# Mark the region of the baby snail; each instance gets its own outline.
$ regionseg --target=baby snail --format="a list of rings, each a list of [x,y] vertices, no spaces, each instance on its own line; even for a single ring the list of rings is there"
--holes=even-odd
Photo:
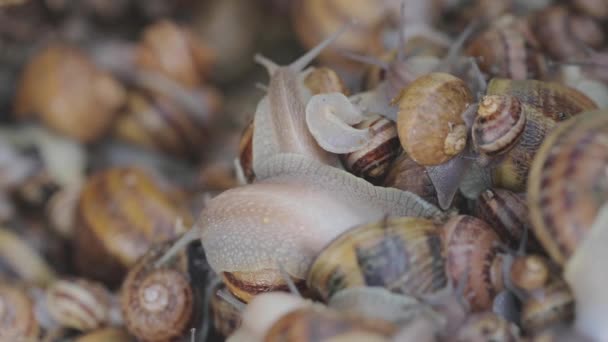
[[[66,45],[52,45],[35,54],[25,68],[18,86],[15,102],[15,112],[19,118],[25,118],[31,115],[35,115],[46,125],[59,133],[79,141],[87,143],[97,140],[107,131],[126,99],[125,89],[111,75],[100,69],[81,51],[74,47]]]
[[[500,17],[491,23],[487,29],[481,32],[468,43],[464,53],[468,55],[474,57],[479,64],[480,69],[491,78],[496,77],[502,77],[516,80],[535,79],[543,78],[548,70],[547,60],[540,51],[540,46],[531,32],[525,20],[509,14]]]
[[[521,315],[521,327],[526,334],[536,334],[551,326],[561,323],[570,323],[574,316],[574,308],[575,304],[573,295],[565,282],[560,279],[554,279],[545,286],[530,292],[522,304]]]
[[[581,59],[584,55],[585,47],[598,48],[605,44],[606,38],[602,25],[591,17],[575,13],[562,5],[553,5],[545,8],[530,16],[529,21],[532,30],[538,41],[549,56],[558,60]]]
[[[142,169],[134,167],[114,167],[94,174],[85,182],[78,202],[74,242],[76,266],[81,273],[92,279],[102,280],[110,285],[116,286],[128,268],[154,244],[174,238],[185,231],[184,225],[190,226],[192,219],[181,198],[171,195],[172,188],[164,181]],[[175,225],[178,219],[182,220],[183,225]]]
[[[492,165],[493,179],[495,186],[517,192],[524,191],[531,162],[547,134],[552,130],[556,123],[567,119],[583,111],[597,108],[595,103],[579,91],[557,83],[527,80],[492,79],[488,85],[486,94],[481,101],[472,128],[473,145],[479,156],[477,162],[483,165]]]
[[[84,279],[61,279],[52,283],[46,290],[46,301],[45,306],[52,318],[63,327],[67,327],[82,331],[89,331],[121,321],[118,311],[118,306],[113,296],[102,284]]]
[[[606,164],[603,154],[605,150],[608,133],[608,117],[604,110],[583,113],[560,124],[545,140],[533,162],[530,172],[528,188],[528,202],[534,231],[540,242],[554,261],[564,268],[564,276],[574,295],[576,303],[576,313],[575,326],[581,333],[597,340],[605,340],[608,336],[608,332],[602,318],[608,307],[608,299],[602,292],[602,284],[605,278],[599,268],[600,264],[592,262],[603,258],[607,236],[605,227],[608,214],[605,204],[607,199]],[[560,194],[559,198],[553,198],[551,194]]]
[[[156,267],[156,262],[171,245],[170,241],[151,248],[129,271],[122,285],[120,297],[120,302],[125,324],[129,332],[143,341],[167,341],[175,339],[187,333],[193,323],[194,303],[194,295],[187,269],[187,259],[185,253],[181,253],[177,257],[160,267]]]
[[[200,238],[210,266],[221,277],[232,294],[246,302],[258,293],[287,288],[285,273],[299,286],[303,286],[307,271],[313,259],[325,245],[348,228],[381,218],[386,215],[399,216],[433,217],[443,215],[437,208],[409,192],[375,186],[337,167],[338,159],[318,146],[306,126],[304,103],[309,96],[308,90],[301,85],[302,70],[321,50],[340,34],[339,32],[288,66],[280,66],[260,56],[256,59],[265,66],[271,75],[267,95],[259,102],[254,121],[253,144],[253,169],[257,180],[252,184],[228,190],[213,198],[202,211],[198,223],[167,254],[166,259],[187,242]]]
[[[37,341],[41,330],[35,315],[35,308],[34,303],[25,289],[21,287],[3,282],[0,285],[0,341]]]

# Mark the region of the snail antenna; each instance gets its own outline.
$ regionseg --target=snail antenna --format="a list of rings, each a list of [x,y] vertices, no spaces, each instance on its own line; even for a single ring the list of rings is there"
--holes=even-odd
[[[284,267],[281,262],[277,261],[277,263],[281,276],[287,284],[288,288],[292,294],[302,298],[302,296],[296,286],[293,280]]]

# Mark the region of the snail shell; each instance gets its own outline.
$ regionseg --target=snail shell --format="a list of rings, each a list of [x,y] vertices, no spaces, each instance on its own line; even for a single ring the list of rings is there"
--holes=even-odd
[[[491,312],[484,312],[470,315],[459,330],[455,339],[455,341],[475,341],[477,342],[490,341],[515,342],[520,340],[519,335],[519,330],[515,324],[511,323],[497,315]]]
[[[193,317],[194,307],[194,294],[186,268],[186,255],[182,254],[170,263],[160,267],[155,267],[155,262],[171,245],[171,241],[154,247],[139,260],[130,270],[126,277],[122,286],[120,299],[122,312],[126,326],[130,333],[145,341],[165,341],[174,339],[187,332]]]
[[[516,287],[529,291],[543,287],[549,280],[551,275],[548,263],[544,258],[538,255],[528,255],[516,257],[510,267],[509,274],[511,281]]]
[[[608,199],[608,184],[605,180],[606,161],[602,158],[607,146],[608,123],[606,112],[587,112],[561,124],[546,138],[537,155],[531,168],[528,189],[528,202],[534,233],[552,259],[560,265],[564,265],[584,238],[595,220],[599,209]]]
[[[399,104],[399,111],[397,123],[399,138],[404,149],[413,160],[422,165],[429,166],[442,164],[454,157],[462,151],[466,145],[467,131],[464,120],[461,115],[473,100],[472,96],[465,83],[454,76],[443,73],[433,73],[418,78],[403,90],[395,102]]]
[[[83,331],[93,330],[110,323],[111,317],[110,318],[113,302],[112,297],[108,290],[101,284],[82,279],[69,280],[65,279],[54,282],[46,291],[46,306],[52,318],[63,326]]]
[[[343,80],[334,70],[326,67],[322,67],[318,68],[314,68],[304,79],[304,85],[310,90],[313,95],[327,93],[340,92],[347,96],[348,96],[350,92]]]
[[[117,167],[93,174],[84,186],[78,204],[74,244],[76,265],[80,272],[93,279],[103,280],[114,285],[121,280],[127,268],[134,264],[153,244],[174,238],[185,230],[182,226],[176,225],[176,219],[181,218],[186,226],[191,225],[192,219],[188,211],[180,205],[180,200],[168,195],[169,188],[165,184],[142,169],[131,167]]]
[[[499,237],[489,225],[483,221],[472,216],[460,215],[452,218],[445,224],[442,230],[443,249],[446,254],[445,270],[452,283],[457,287],[461,281],[467,281],[464,290],[464,297],[468,299],[472,311],[482,311],[491,308],[493,299],[503,288],[503,274],[502,269],[503,257],[499,252]],[[467,278],[463,277],[466,273]]]
[[[432,220],[405,217],[386,220],[356,227],[345,232],[324,248],[312,264],[307,279],[308,286],[319,294],[326,301],[339,291],[348,288],[363,286],[381,286],[395,293],[415,295],[435,292],[445,287],[447,281],[444,271],[444,260],[441,254],[440,228]]]
[[[537,333],[552,325],[559,323],[566,323],[572,320],[574,316],[574,297],[563,280],[554,280],[546,286],[531,293],[529,297],[523,303],[521,315],[521,327],[527,334]]]
[[[419,164],[409,157],[406,153],[402,152],[392,164],[384,180],[383,185],[387,187],[391,187],[411,192],[418,195],[429,203],[438,204],[437,199],[437,192],[429,176],[428,176],[426,168]]]
[[[40,329],[35,314],[34,304],[32,300],[28,295],[24,289],[4,283],[0,283],[0,341],[16,341],[23,340],[27,341],[31,340],[34,341],[38,340]]]
[[[583,111],[590,110],[597,108],[595,103],[579,91],[557,83],[528,80],[521,81],[502,79],[492,79],[488,85],[487,95],[508,95],[516,97],[525,109],[526,121],[523,133],[512,148],[500,161],[497,167],[493,171],[493,175],[496,186],[514,191],[524,191],[530,166],[534,157],[547,134],[552,130],[556,123],[567,119]]]
[[[32,114],[36,114],[45,125],[64,135],[82,142],[91,142],[100,138],[108,130],[118,111],[126,99],[126,93],[122,85],[105,72],[97,68],[89,58],[81,51],[74,47],[65,45],[52,45],[34,56],[23,72],[16,96],[15,105],[15,113],[22,118]]]

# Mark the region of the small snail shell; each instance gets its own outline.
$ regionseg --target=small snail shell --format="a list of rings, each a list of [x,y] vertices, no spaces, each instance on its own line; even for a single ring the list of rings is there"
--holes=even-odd
[[[396,157],[401,153],[401,147],[398,136],[395,123],[380,116],[375,116],[359,123],[354,126],[355,129],[365,129],[367,128],[373,132],[369,143],[362,149],[340,156],[346,169],[355,175],[363,178],[374,184],[381,183]]]
[[[198,105],[196,111],[191,109],[189,105],[183,103],[179,97],[166,94],[151,93],[146,91],[133,91],[129,93],[125,111],[117,120],[113,128],[113,134],[120,139],[131,143],[174,156],[193,159],[201,158],[202,148],[210,139],[209,125],[219,111],[221,100],[218,91],[209,87],[196,90],[193,94],[192,100]]]
[[[89,331],[109,324],[111,320],[111,313],[113,302],[112,296],[108,290],[101,284],[82,279],[76,279],[70,280],[64,279],[52,283],[46,290],[46,306],[52,318],[63,326],[76,329],[82,331]]]
[[[529,291],[543,287],[549,280],[551,274],[548,263],[544,258],[538,255],[528,255],[524,256],[520,256],[515,258],[510,268],[509,275],[513,284],[518,288]]]
[[[569,2],[577,9],[586,15],[594,17],[600,19],[608,19],[608,3],[604,0],[573,0]]]
[[[493,298],[503,289],[503,276],[502,269],[503,257],[499,252],[499,237],[487,223],[471,216],[461,215],[451,218],[444,226],[442,232],[443,249],[446,254],[445,270],[449,278],[456,287],[460,281],[467,281],[464,290],[464,297],[468,299],[472,311],[481,311],[491,308]],[[467,277],[463,278],[466,273]]]
[[[555,5],[547,7],[530,17],[529,21],[532,29],[537,39],[551,57],[561,60],[569,60],[584,57],[584,47],[598,48],[602,46],[606,39],[602,26],[591,17],[579,15],[570,11],[564,6]]]
[[[265,336],[264,341],[270,342],[275,341],[307,341],[311,342],[315,341],[346,340],[355,342],[372,341],[385,341],[397,331],[397,327],[389,322],[379,320],[367,319],[345,313],[340,313],[336,311],[319,306],[310,306],[289,312],[274,323]]]
[[[552,130],[556,123],[567,119],[583,111],[590,110],[597,108],[596,104],[585,95],[576,90],[557,83],[528,80],[523,81],[500,79],[494,79],[488,84],[487,95],[510,95],[516,97],[526,110],[526,124],[523,132],[517,142],[493,170],[493,177],[496,186],[515,191],[524,191],[527,180],[529,169],[533,159],[548,132]]]
[[[546,58],[539,51],[540,47],[530,31],[526,22],[511,15],[505,15],[494,21],[490,27],[471,40],[465,51],[469,56],[475,57],[480,69],[491,77],[501,77],[518,80],[542,78],[547,72]],[[483,4],[488,1],[479,1]]]
[[[472,341],[476,342],[491,341],[515,342],[520,340],[519,334],[519,330],[515,324],[511,323],[497,315],[491,312],[483,312],[469,316],[457,333],[455,340],[465,342]]]
[[[527,299],[523,303],[521,315],[521,326],[524,331],[529,334],[539,332],[550,326],[560,322],[567,323],[574,317],[574,297],[563,280],[554,280],[545,287],[533,291]]]
[[[82,142],[90,142],[99,138],[106,132],[126,98],[124,88],[107,73],[97,68],[89,58],[81,51],[74,47],[63,45],[53,45],[35,55],[24,70],[17,92],[15,103],[15,111],[20,118],[33,114],[37,115],[44,124],[62,134]]]
[[[252,119],[248,125],[245,128],[242,133],[239,143],[239,154],[238,161],[244,180],[248,183],[252,183],[255,179],[255,175],[253,169],[253,154],[252,150],[253,138],[254,122]]]
[[[21,340],[28,341],[34,341],[38,340],[40,329],[35,314],[34,303],[23,288],[10,285],[5,283],[0,283],[0,341],[17,341]]]
[[[404,149],[413,160],[422,165],[429,166],[442,164],[454,157],[462,151],[466,145],[467,131],[464,120],[461,115],[473,100],[472,96],[463,81],[451,75],[442,73],[433,73],[417,79],[403,90],[395,102],[399,104],[399,111],[397,123],[399,138]]]
[[[73,342],[104,342],[108,341],[117,342],[133,342],[133,337],[128,334],[124,329],[118,328],[102,328],[90,332],[74,339]]]
[[[411,295],[416,295],[435,292],[445,287],[447,281],[444,271],[444,260],[441,254],[440,228],[432,220],[405,217],[405,218],[388,219],[371,224],[361,225],[347,231],[335,239],[318,254],[309,271],[307,281],[308,286],[319,294],[321,298],[327,300],[342,289],[363,286],[380,286],[396,293]]]
[[[531,168],[528,189],[528,201],[533,230],[538,239],[552,259],[563,266],[576,250],[595,220],[599,209],[605,201],[606,196],[605,173],[606,163],[601,157],[606,148],[606,135],[608,131],[608,122],[604,111],[581,114],[561,124],[546,138],[537,155]]]
[[[168,20],[161,20],[146,28],[143,34],[142,40],[136,51],[136,64],[144,70],[162,74],[188,88],[194,88],[200,85],[209,72],[214,59],[213,52],[207,47],[190,31]]]
[[[344,25],[354,20],[356,24],[350,32],[346,33],[336,41],[335,46],[343,50],[356,52],[360,54],[373,55],[381,50],[380,27],[385,16],[385,5],[374,1],[359,0],[355,1],[333,0],[297,0],[292,6],[292,20],[297,37],[305,47],[311,48],[326,38],[332,33]],[[324,63],[337,64],[344,67],[353,67],[354,63],[349,63],[345,58],[334,50],[326,50],[319,56]]]
[[[154,247],[147,253],[131,268],[124,281],[121,290],[120,301],[125,324],[130,333],[145,341],[165,341],[174,339],[187,332],[192,320],[194,308],[194,295],[186,268],[185,253],[170,263],[160,267],[155,267],[155,262],[172,244],[168,242]]]
[[[189,213],[177,198],[173,198],[168,194],[169,188],[161,181],[142,169],[131,167],[115,167],[97,173],[89,178],[82,190],[78,205],[74,244],[76,265],[80,272],[93,279],[103,280],[115,286],[126,270],[155,243],[165,241],[175,237],[184,231],[183,227],[175,224],[177,218],[181,218],[188,227],[193,221]]]
[[[411,192],[418,195],[429,203],[438,204],[436,190],[432,182],[427,173],[426,168],[416,162],[405,153],[403,151],[392,164],[384,180],[383,185],[387,187],[391,187]]]
[[[221,297],[217,295],[215,290],[214,293],[211,297],[210,304],[213,317],[213,324],[216,331],[222,336],[226,337],[234,333],[241,325],[242,317],[242,313],[236,308]]]
[[[350,92],[348,88],[346,87],[342,78],[332,69],[326,67],[314,68],[304,79],[304,84],[310,90],[313,95],[327,93],[339,92],[348,96]]]

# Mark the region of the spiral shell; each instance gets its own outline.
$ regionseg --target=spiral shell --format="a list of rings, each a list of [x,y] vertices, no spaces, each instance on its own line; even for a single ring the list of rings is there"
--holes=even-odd
[[[464,120],[461,115],[473,100],[472,95],[463,81],[451,75],[443,73],[433,73],[417,79],[401,92],[396,101],[400,107],[397,121],[398,133],[402,146],[411,158],[418,163],[425,166],[439,165],[454,157],[462,151],[466,145],[467,131]]]
[[[468,301],[473,311],[481,311],[489,309],[495,296],[502,290],[504,286],[502,268],[503,256],[499,252],[499,237],[487,223],[472,216],[460,215],[450,219],[443,227],[442,236],[443,248],[446,254],[445,270],[449,278],[456,287],[461,281],[465,281],[464,296]],[[462,277],[466,274],[466,278]]]
[[[357,129],[369,129],[373,132],[369,143],[363,148],[354,152],[348,153],[341,156],[344,165],[346,169],[355,175],[363,178],[374,184],[381,182],[391,166],[396,157],[401,153],[401,146],[397,134],[396,125],[391,121],[379,116],[375,116],[354,126]]]
[[[574,297],[563,280],[554,280],[545,287],[534,291],[523,303],[521,315],[521,327],[527,333],[537,333],[552,325],[559,323],[566,323],[572,320],[574,316]]]
[[[32,114],[36,114],[45,125],[62,134],[82,142],[90,142],[98,139],[109,129],[112,122],[126,99],[126,94],[122,85],[115,80],[107,73],[97,68],[89,58],[81,51],[74,47],[65,45],[52,45],[34,56],[27,66],[24,71],[17,91],[15,103],[15,113],[22,118]]]
[[[351,341],[383,341],[390,337],[397,331],[397,327],[390,323],[380,320],[365,319],[360,317],[341,313],[333,310],[317,306],[311,306],[309,307],[295,310],[285,315],[275,322],[265,336],[264,341],[272,342],[273,341],[322,341],[337,340],[341,338]]]
[[[120,299],[122,312],[126,326],[130,333],[145,341],[165,341],[174,339],[182,335],[187,331],[192,320],[194,305],[193,289],[190,284],[190,280],[186,270],[185,253],[171,263],[160,267],[155,267],[154,262],[166,252],[171,245],[171,241],[153,248],[140,259],[130,270],[122,286]]]
[[[69,280],[65,279],[54,282],[46,291],[46,304],[49,312],[53,319],[63,326],[83,331],[93,330],[110,323],[110,316],[112,307],[112,298],[110,293],[103,285],[83,279],[79,279]]]
[[[210,70],[215,57],[211,49],[207,47],[190,31],[168,20],[161,20],[146,28],[136,54],[136,64],[144,70],[161,74],[175,81],[188,88],[194,88],[202,84]]]
[[[591,17],[580,15],[568,10],[565,6],[556,5],[547,7],[530,17],[529,22],[536,37],[548,54],[554,58],[561,60],[570,60],[585,57],[585,47],[598,48],[602,46],[606,39],[601,25]]]
[[[608,126],[606,111],[584,113],[561,124],[546,138],[537,155],[531,168],[528,189],[528,203],[534,232],[549,255],[559,264],[564,265],[584,238],[594,221],[599,209],[608,199],[608,183],[605,179],[606,162],[603,156],[607,148]]]
[[[526,109],[526,123],[523,132],[515,145],[504,157],[493,171],[493,176],[496,186],[518,192],[525,190],[530,165],[535,155],[547,134],[552,130],[556,123],[567,119],[583,111],[590,110],[597,108],[596,104],[585,95],[576,90],[557,83],[528,80],[521,81],[502,79],[494,79],[488,84],[487,95],[508,95],[516,97]]]
[[[544,258],[538,255],[528,255],[516,257],[511,266],[509,273],[512,283],[517,287],[529,291],[543,287],[549,280],[551,275],[548,263]]]
[[[447,282],[444,271],[444,260],[441,254],[440,232],[435,222],[425,219],[403,217],[356,227],[340,235],[319,254],[311,266],[307,279],[308,286],[326,300],[342,289],[361,286],[382,286],[395,293],[414,295],[436,292],[444,287]]]
[[[183,227],[175,224],[178,218],[182,219],[185,226],[190,226],[192,219],[189,213],[177,198],[172,198],[168,193],[169,189],[165,184],[142,169],[131,167],[115,167],[95,174],[87,181],[82,190],[78,205],[74,244],[76,265],[80,272],[93,279],[103,280],[115,286],[127,269],[155,243],[169,240],[177,236],[185,230]]]
[[[33,302],[24,289],[4,283],[0,283],[0,340],[3,341],[37,340],[40,332],[40,328],[36,319],[35,315]]]
[[[393,162],[384,180],[383,185],[387,187],[392,187],[406,191],[412,192],[428,202],[437,205],[438,203],[436,190],[425,168],[417,163],[406,154],[403,151],[400,156]]]
[[[491,77],[502,77],[516,80],[535,79],[541,79],[547,72],[548,67],[544,56],[539,52],[540,46],[533,36],[524,20],[516,18],[511,15],[505,15],[494,21],[490,27],[471,40],[464,52],[470,56],[475,57],[481,70]],[[480,1],[483,3],[488,1]]]

